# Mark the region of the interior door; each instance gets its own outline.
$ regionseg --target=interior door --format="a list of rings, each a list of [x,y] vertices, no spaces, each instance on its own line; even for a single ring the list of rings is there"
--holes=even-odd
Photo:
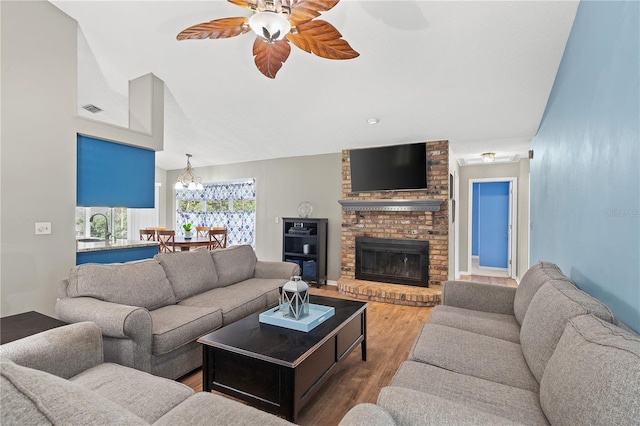
[[[509,200],[510,182],[483,182],[478,185],[478,253],[480,267],[501,268],[508,269],[509,263],[509,226],[510,206]]]

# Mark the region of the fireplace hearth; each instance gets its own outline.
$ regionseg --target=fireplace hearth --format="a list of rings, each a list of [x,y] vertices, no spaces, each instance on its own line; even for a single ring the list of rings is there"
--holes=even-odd
[[[429,242],[425,240],[393,239],[380,238],[356,237],[355,279],[424,287],[428,287],[428,276]]]

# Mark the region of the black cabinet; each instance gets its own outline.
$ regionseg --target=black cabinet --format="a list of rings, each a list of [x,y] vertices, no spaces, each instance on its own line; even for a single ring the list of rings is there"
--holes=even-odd
[[[328,219],[324,218],[313,219],[311,218],[283,218],[283,247],[282,260],[296,263],[300,266],[302,278],[310,285],[320,286],[326,284],[327,278],[327,229]]]

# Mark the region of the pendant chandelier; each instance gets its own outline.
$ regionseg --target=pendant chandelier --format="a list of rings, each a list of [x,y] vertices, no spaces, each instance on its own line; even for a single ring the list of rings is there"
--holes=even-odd
[[[202,190],[204,189],[201,178],[194,175],[192,167],[190,163],[191,154],[186,154],[187,158],[187,165],[185,169],[184,168],[184,173],[177,177],[177,181],[174,187],[176,190],[181,189],[198,190]]]

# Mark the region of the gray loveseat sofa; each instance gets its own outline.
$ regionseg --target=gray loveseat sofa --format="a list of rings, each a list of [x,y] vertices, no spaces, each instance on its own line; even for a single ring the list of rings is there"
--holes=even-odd
[[[640,336],[618,325],[608,307],[574,286],[554,264],[542,262],[534,266],[526,273],[517,289],[469,282],[446,282],[443,288],[443,305],[436,307],[416,338],[408,360],[402,363],[389,386],[382,389],[375,404],[360,404],[351,409],[343,419],[340,425],[412,425],[445,424],[606,425],[638,425],[640,421]]]
[[[291,425],[285,420],[220,396],[209,393],[194,393],[192,389],[180,383],[123,366],[103,362],[103,344],[100,329],[93,323],[85,322],[57,328],[0,346],[0,385],[2,392],[0,411],[0,424],[5,426],[54,424],[63,425],[143,425],[147,424],[164,425]]]
[[[279,295],[278,288],[299,272],[299,266],[292,263],[258,261],[251,246],[246,245],[211,251],[201,249],[196,251],[159,254],[152,259],[118,264],[84,264],[73,268],[68,279],[62,280],[59,286],[59,297],[55,306],[58,319],[71,323],[87,321],[95,322],[103,332],[105,360],[175,380],[202,365],[202,348],[196,341],[199,337],[253,313],[265,310],[277,304]]]

